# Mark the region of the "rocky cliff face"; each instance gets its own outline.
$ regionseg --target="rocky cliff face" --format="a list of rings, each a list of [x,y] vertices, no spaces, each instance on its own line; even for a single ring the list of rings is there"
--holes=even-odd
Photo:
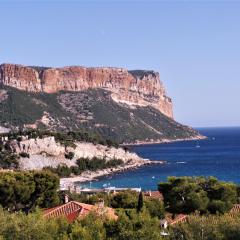
[[[165,88],[160,80],[159,73],[152,71],[143,71],[141,70],[131,71],[121,68],[97,68],[75,67],[53,68],[29,67],[11,64],[2,64],[0,67],[0,84],[31,92],[36,92],[55,93],[62,90],[78,92],[79,91],[96,88],[101,88],[109,90],[112,93],[111,96],[113,100],[119,103],[123,103],[128,105],[151,106],[157,109],[169,117],[173,119],[172,102],[170,98],[166,96]]]
[[[148,160],[145,160],[139,157],[137,154],[126,151],[122,148],[118,148],[110,147],[98,144],[94,144],[86,142],[75,142],[75,148],[70,147],[66,147],[57,142],[54,137],[46,137],[42,139],[38,138],[34,139],[26,139],[19,142],[14,140],[9,143],[16,154],[22,153],[26,153],[30,156],[26,158],[20,157],[19,161],[21,170],[22,169],[32,170],[37,169],[41,169],[48,166],[52,167],[56,167],[59,165],[65,165],[69,167],[76,165],[76,160],[80,158],[87,158],[91,159],[97,157],[101,159],[105,158],[107,161],[116,158],[123,160],[124,166],[132,166],[144,164],[148,163]],[[74,152],[74,158],[70,160],[65,157],[65,154],[69,152]]]

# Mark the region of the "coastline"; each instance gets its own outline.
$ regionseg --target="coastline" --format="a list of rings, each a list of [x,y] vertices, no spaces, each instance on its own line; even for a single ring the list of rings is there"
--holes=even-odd
[[[207,137],[202,135],[198,135],[198,136],[188,138],[172,139],[165,139],[150,141],[138,141],[131,143],[124,143],[120,145],[122,146],[135,146],[144,145],[159,144],[170,143],[179,142],[192,141],[203,140],[207,139]]]
[[[85,183],[93,181],[97,181],[99,178],[122,172],[139,168],[143,166],[155,164],[164,164],[167,162],[162,160],[156,161],[147,159],[143,159],[140,161],[134,162],[130,164],[126,164],[119,166],[115,168],[109,168],[101,170],[95,171],[88,171],[84,172],[80,175],[66,178],[60,178],[60,189],[67,189],[70,187],[74,186],[75,183]],[[164,139],[157,141],[141,141],[134,143],[121,144],[121,146],[136,146],[141,145],[160,144],[177,142],[186,141],[194,141],[207,139],[207,137],[202,135],[199,135],[194,137],[182,139]]]
[[[80,175],[66,178],[61,178],[60,181],[60,188],[62,189],[66,189],[72,186],[76,183],[84,183],[92,181],[96,181],[99,179],[98,178],[110,175],[117,173],[122,172],[129,170],[133,170],[139,168],[143,166],[155,164],[164,164],[167,162],[165,161],[155,161],[146,159],[139,162],[130,164],[119,166],[115,168],[109,168],[101,170],[95,171],[96,172],[88,171],[84,172]]]

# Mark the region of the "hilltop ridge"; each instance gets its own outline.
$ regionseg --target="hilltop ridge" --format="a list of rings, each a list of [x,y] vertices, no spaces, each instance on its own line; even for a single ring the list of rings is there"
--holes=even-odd
[[[104,67],[94,68],[89,68],[76,66],[59,68],[54,68],[31,66],[32,67],[14,64],[2,64],[0,67],[0,127],[16,129],[38,128],[44,130],[58,131],[65,132],[86,129],[99,134],[106,138],[122,143],[132,143],[161,142],[181,140],[198,139],[203,138],[198,132],[191,128],[176,122],[173,118],[173,106],[171,98],[167,96],[165,88],[161,80],[158,72],[147,70],[129,70],[121,68]]]
[[[29,92],[33,92],[56,93],[60,91],[72,91],[77,92],[89,89],[100,88],[110,90],[113,101],[125,103],[129,105],[146,106],[151,106],[157,109],[167,116],[173,119],[172,103],[171,99],[166,96],[166,92],[162,82],[161,83],[159,73],[152,71],[137,70],[135,71],[129,71],[123,68],[102,67],[94,68],[90,68],[78,66],[74,66],[58,68],[54,68],[31,66],[26,66],[15,64],[2,64],[0,67],[0,84],[12,87]]]

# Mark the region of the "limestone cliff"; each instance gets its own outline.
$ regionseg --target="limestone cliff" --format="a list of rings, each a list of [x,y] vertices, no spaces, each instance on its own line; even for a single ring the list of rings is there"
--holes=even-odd
[[[121,159],[123,162],[125,167],[129,166],[134,167],[149,163],[149,161],[144,159],[140,158],[137,154],[126,151],[122,148],[109,147],[104,145],[90,143],[88,142],[75,142],[75,146],[74,148],[61,145],[59,142],[56,142],[55,138],[51,136],[51,137],[38,138],[34,139],[33,138],[27,139],[29,138],[24,139],[19,142],[15,140],[10,141],[10,145],[13,150],[16,154],[27,153],[29,157],[20,157],[19,161],[20,169],[34,170],[35,169],[41,169],[48,166],[52,167],[56,167],[59,165],[65,165],[69,167],[76,165],[76,160],[80,158],[87,158],[92,159],[93,157],[97,157],[101,159],[106,159],[107,161],[116,158]],[[70,160],[66,158],[65,154],[69,152],[74,152],[74,158]]]
[[[171,99],[167,97],[165,89],[160,79],[159,73],[152,71],[145,71],[141,70],[131,71],[121,68],[90,68],[74,66],[73,67],[53,68],[29,67],[12,64],[2,64],[0,67],[0,84],[11,87],[30,92],[34,92],[55,93],[64,90],[78,92],[84,90],[98,88],[102,88],[110,91],[112,99],[116,102],[129,105],[146,106],[150,106],[160,111],[168,117],[173,118],[172,103]]]

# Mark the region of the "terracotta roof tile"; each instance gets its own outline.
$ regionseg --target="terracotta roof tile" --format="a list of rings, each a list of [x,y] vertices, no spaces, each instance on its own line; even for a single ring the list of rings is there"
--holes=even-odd
[[[118,217],[115,213],[114,209],[106,207],[100,207],[96,205],[92,205],[73,201],[67,203],[53,208],[47,209],[44,210],[44,216],[47,218],[55,218],[63,216],[66,217],[67,221],[70,223],[74,221],[78,218],[84,217],[90,213],[95,211],[97,213],[96,214],[100,215],[105,214],[108,218],[116,220]]]
[[[144,192],[144,196],[151,198],[157,198],[163,200],[163,196],[162,193],[161,193],[158,191],[146,191],[148,192]]]

